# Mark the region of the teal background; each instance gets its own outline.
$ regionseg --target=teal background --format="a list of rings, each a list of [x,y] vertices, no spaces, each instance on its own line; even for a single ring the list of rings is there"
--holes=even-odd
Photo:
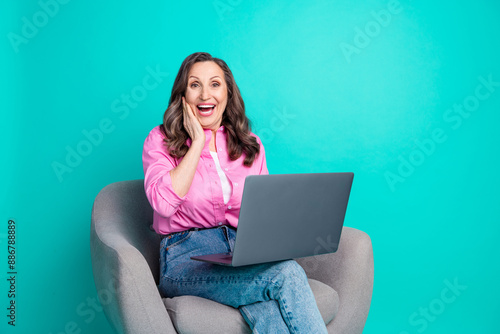
[[[400,1],[401,10],[371,38],[369,44],[348,57],[341,51],[342,42],[355,46],[356,27],[362,29],[374,19],[371,12],[387,9],[389,1],[261,1],[235,0],[175,2],[165,1],[72,1],[59,7],[58,12],[26,43],[13,47],[8,33],[22,34],[23,16],[32,22],[34,15],[43,9],[37,1],[10,1],[0,4],[1,85],[2,183],[0,238],[0,266],[3,278],[7,271],[7,220],[13,218],[17,223],[17,327],[6,326],[7,284],[5,277],[0,284],[1,333],[64,333],[65,326],[73,322],[81,333],[112,333],[103,312],[94,312],[93,317],[77,314],[77,308],[97,295],[93,280],[89,247],[90,214],[94,198],[105,185],[118,181],[143,178],[141,155],[143,142],[149,131],[161,122],[175,76],[183,59],[195,51],[206,51],[227,61],[243,94],[253,129],[264,141],[270,173],[354,171],[355,177],[345,224],[366,231],[372,238],[375,260],[374,296],[364,333],[497,333],[499,329],[498,243],[500,210],[498,156],[500,109],[500,86],[455,128],[443,118],[447,110],[475,93],[480,77],[500,82],[500,3],[492,1]],[[95,129],[103,119],[110,119],[114,127],[73,170],[59,180],[52,166],[54,162],[65,164],[68,146],[74,149],[86,138],[81,131]],[[113,111],[112,102],[141,85],[149,67],[169,73],[125,118]],[[442,129],[447,140],[437,144],[402,181],[391,187],[386,178],[387,172],[397,174],[401,159],[418,158],[419,142],[430,139],[435,129]],[[447,283],[456,281],[464,287],[452,303],[442,303],[441,294]],[[426,318],[418,313],[431,307],[430,317]]]

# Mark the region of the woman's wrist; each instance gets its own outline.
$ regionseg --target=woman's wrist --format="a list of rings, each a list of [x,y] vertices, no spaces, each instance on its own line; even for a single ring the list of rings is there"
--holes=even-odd
[[[191,147],[194,147],[199,149],[202,150],[205,145],[205,140],[199,137],[198,139],[192,140]]]

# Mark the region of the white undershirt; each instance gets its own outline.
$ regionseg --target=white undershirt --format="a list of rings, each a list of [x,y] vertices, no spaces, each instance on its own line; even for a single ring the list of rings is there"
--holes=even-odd
[[[216,168],[221,182],[224,201],[224,204],[227,204],[231,195],[231,186],[227,177],[223,171],[220,165],[220,163],[216,152],[214,152],[210,151],[210,152],[215,163]]]

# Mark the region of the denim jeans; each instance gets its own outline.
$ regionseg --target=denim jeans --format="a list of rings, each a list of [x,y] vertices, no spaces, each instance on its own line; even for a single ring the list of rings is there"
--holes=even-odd
[[[192,260],[190,256],[229,252],[233,250],[236,233],[234,228],[224,225],[216,228],[186,231],[173,233],[162,239],[160,249],[160,291],[166,298],[184,295],[194,295],[215,301],[238,309],[254,333],[328,333],[318,308],[303,268],[296,261],[291,260],[237,267],[230,267]]]

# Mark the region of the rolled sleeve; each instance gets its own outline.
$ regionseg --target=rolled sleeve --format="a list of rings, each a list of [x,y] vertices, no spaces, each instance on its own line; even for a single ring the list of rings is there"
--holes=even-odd
[[[175,213],[185,200],[186,196],[182,197],[178,196],[173,189],[170,171],[177,166],[176,160],[168,154],[164,144],[163,137],[156,127],[149,134],[144,143],[142,158],[145,178],[145,192],[149,202],[153,209],[160,215],[164,217],[170,217]]]

